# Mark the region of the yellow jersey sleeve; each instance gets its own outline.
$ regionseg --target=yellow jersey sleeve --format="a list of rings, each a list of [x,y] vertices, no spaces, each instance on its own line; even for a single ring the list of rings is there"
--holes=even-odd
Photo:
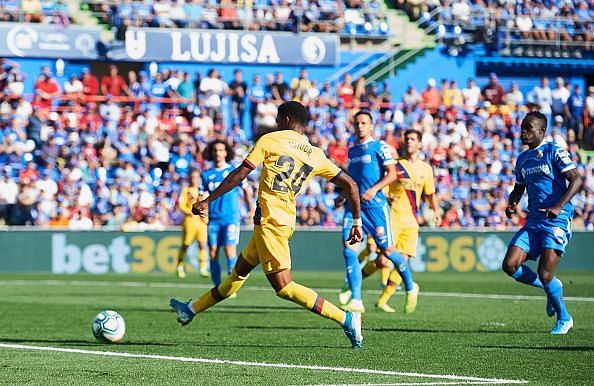
[[[191,209],[193,202],[191,202],[188,196],[189,191],[190,193],[190,188],[186,186],[182,189],[178,202],[180,210],[186,215],[188,216],[192,215],[191,210]]]
[[[423,192],[425,195],[429,195],[434,194],[436,190],[435,185],[434,177],[432,167],[428,164],[424,164],[426,165],[425,170],[425,181],[424,185]]]
[[[320,158],[317,166],[314,173],[318,176],[322,177],[328,180],[330,180],[336,177],[343,172],[342,170],[330,160],[320,151]]]
[[[265,160],[266,156],[266,147],[268,144],[268,139],[265,135],[258,140],[248,154],[244,161],[250,168],[255,169]]]

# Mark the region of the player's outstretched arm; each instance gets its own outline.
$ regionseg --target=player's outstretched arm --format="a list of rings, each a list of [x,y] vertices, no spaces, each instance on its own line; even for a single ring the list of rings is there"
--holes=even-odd
[[[395,164],[389,164],[385,166],[386,172],[380,181],[363,193],[362,197],[361,197],[364,201],[368,201],[373,199],[378,192],[393,182],[397,179],[397,173],[396,169]]]
[[[346,173],[340,173],[330,181],[343,189],[345,193],[350,206],[353,218],[355,220],[361,221],[361,210],[358,187],[354,180]],[[354,244],[362,240],[362,228],[361,224],[356,224],[354,220],[354,224],[350,232],[349,241]]]
[[[252,170],[251,168],[244,164],[242,164],[232,171],[211,194],[210,196],[203,200],[195,202],[192,207],[192,213],[195,215],[205,216],[207,211],[209,202],[214,200],[228,192],[239,185],[247,176]]]
[[[525,184],[520,184],[516,183],[512,191],[509,196],[508,200],[508,204],[505,210],[506,216],[511,219],[513,215],[517,210],[517,206],[523,195],[526,187]]]
[[[555,218],[561,213],[563,206],[569,202],[573,197],[576,194],[581,191],[583,185],[583,181],[580,174],[576,168],[575,168],[563,173],[565,177],[569,182],[569,184],[566,192],[561,199],[557,202],[555,206],[551,208],[541,209],[541,211],[546,212],[548,218]]]

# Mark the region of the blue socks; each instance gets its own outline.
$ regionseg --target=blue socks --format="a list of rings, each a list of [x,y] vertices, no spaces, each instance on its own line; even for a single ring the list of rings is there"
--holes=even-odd
[[[514,274],[510,276],[517,281],[523,283],[540,288],[544,288],[542,283],[537,274],[533,271],[526,265],[521,265]]]
[[[413,282],[411,273],[408,262],[404,255],[395,250],[387,257],[392,261],[393,265],[394,263],[394,268],[397,270],[403,281],[406,291],[409,291],[413,289]]]
[[[237,261],[237,257],[228,257],[227,274],[230,275],[232,271],[232,270],[235,265]]]
[[[210,265],[211,277],[215,287],[219,286],[221,282],[221,268],[220,263],[218,259],[210,261]]]
[[[358,252],[350,248],[344,248],[344,252],[343,250],[347,271],[347,279],[352,293],[351,298],[357,300],[362,300],[361,291],[362,277],[362,273],[358,259]]]
[[[555,277],[552,281],[545,285],[544,284],[544,289],[547,295],[551,301],[556,312],[559,320],[566,321],[570,319],[570,316],[566,309],[563,297],[563,289],[561,281]]]

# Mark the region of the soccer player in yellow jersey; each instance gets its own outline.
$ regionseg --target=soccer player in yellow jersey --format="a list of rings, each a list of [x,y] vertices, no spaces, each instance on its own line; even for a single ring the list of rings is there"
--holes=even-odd
[[[395,242],[395,248],[408,258],[416,256],[416,250],[418,239],[419,227],[417,215],[423,193],[434,213],[434,225],[439,226],[441,222],[440,210],[435,193],[434,175],[431,166],[419,159],[420,147],[422,136],[420,131],[411,129],[406,131],[404,135],[404,144],[406,155],[396,162],[397,180],[389,185],[389,196],[391,200],[392,229]],[[394,293],[397,287],[402,281],[397,271],[392,270],[387,283],[377,303],[377,307],[387,312],[396,312],[386,303]],[[405,303],[405,312],[409,313],[415,311],[417,301]]]
[[[268,280],[278,296],[295,303],[323,317],[333,320],[342,326],[354,349],[360,347],[362,341],[360,313],[354,312],[345,312],[323,298],[314,291],[292,280],[290,251],[288,242],[294,230],[296,218],[296,208],[295,197],[313,176],[317,175],[327,179],[345,189],[352,210],[353,224],[349,234],[350,243],[356,244],[362,240],[362,223],[358,188],[353,180],[329,160],[319,148],[312,146],[303,134],[308,122],[306,108],[295,100],[283,104],[279,107],[276,121],[279,129],[262,136],[256,143],[243,163],[228,175],[209,197],[194,204],[192,212],[203,217],[207,214],[209,203],[239,185],[252,170],[263,164],[259,182],[258,198],[254,222],[254,232],[251,240],[240,255],[232,272],[223,283],[202,295],[197,301],[184,303],[172,298],[169,304],[177,314],[178,322],[183,325],[190,323],[195,316],[237,292],[257,265],[261,265]]]
[[[179,199],[179,207],[185,216],[182,225],[182,245],[179,251],[177,266],[177,275],[180,279],[186,277],[184,266],[186,252],[189,246],[196,240],[199,246],[199,267],[201,276],[208,277],[209,275],[206,264],[208,259],[206,246],[207,240],[207,220],[199,217],[192,214],[192,204],[199,199],[199,187],[200,175],[198,171],[192,171],[190,175],[190,184],[182,189]]]

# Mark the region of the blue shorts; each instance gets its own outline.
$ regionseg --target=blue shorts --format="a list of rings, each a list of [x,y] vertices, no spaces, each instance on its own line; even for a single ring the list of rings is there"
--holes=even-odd
[[[239,223],[227,223],[212,221],[208,223],[208,244],[210,247],[217,246],[226,246],[237,245],[239,241],[240,226]]]
[[[552,225],[545,222],[537,225],[526,226],[518,231],[511,240],[509,246],[515,246],[520,248],[528,254],[528,258],[535,261],[542,253],[546,249],[550,249],[558,251],[561,255],[565,252],[565,248],[571,238],[571,224],[568,220],[567,226]]]
[[[376,207],[366,209],[362,209],[361,214],[363,226],[363,232],[372,237],[379,248],[384,250],[394,245],[390,215],[390,211],[388,206]],[[347,241],[352,225],[352,214],[350,210],[346,210],[343,221],[343,241]]]

